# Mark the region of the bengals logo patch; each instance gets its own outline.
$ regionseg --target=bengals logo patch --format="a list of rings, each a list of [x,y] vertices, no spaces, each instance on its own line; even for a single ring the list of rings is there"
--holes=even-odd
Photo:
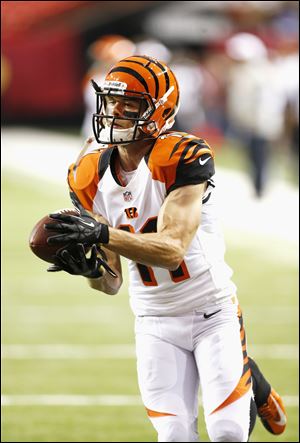
[[[132,208],[127,208],[123,211],[126,213],[127,218],[131,219],[139,217],[138,216],[137,208],[135,207],[130,207]]]

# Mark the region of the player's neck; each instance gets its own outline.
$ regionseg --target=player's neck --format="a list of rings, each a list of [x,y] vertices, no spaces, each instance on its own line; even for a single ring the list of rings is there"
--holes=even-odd
[[[132,171],[137,169],[139,164],[143,158],[148,152],[153,145],[152,141],[148,142],[143,142],[131,143],[127,145],[122,146],[120,145],[118,146],[119,158],[121,168],[125,171]]]

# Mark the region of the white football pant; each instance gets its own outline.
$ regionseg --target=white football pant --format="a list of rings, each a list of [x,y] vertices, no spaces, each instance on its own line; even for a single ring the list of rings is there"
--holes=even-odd
[[[205,311],[206,319],[203,310],[178,317],[161,317],[145,316],[136,318],[136,344],[138,379],[141,395],[149,417],[158,434],[158,442],[189,442],[198,441],[197,419],[198,415],[198,391],[200,382],[206,427],[210,440],[214,442],[246,442],[248,438],[250,415],[250,403],[252,392],[251,376],[246,351],[245,335],[242,323],[242,319],[237,303],[229,300],[221,304],[208,307]]]

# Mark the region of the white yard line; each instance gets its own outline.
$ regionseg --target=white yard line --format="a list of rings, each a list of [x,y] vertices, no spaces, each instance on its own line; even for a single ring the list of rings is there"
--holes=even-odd
[[[46,406],[133,406],[142,404],[140,396],[128,395],[3,395],[1,398],[1,405],[6,406],[39,406],[37,405]]]
[[[29,345],[16,344],[12,345],[2,345],[2,358],[9,359],[77,359],[128,359],[135,358],[135,348],[133,344],[109,345],[67,345],[63,344]]]
[[[58,344],[26,345],[20,344],[15,344],[11,345],[2,345],[2,358],[7,359],[128,359],[135,358],[135,348],[133,344],[126,344],[112,345],[108,344],[98,345],[80,345]],[[299,350],[298,345],[290,344],[261,344],[259,345],[248,345],[248,354],[255,358],[266,359],[298,360]]]
[[[140,396],[132,395],[1,395],[1,405],[4,406],[142,406],[142,402]],[[299,396],[282,396],[283,400],[286,406],[291,407],[299,407]],[[201,401],[199,398],[199,405],[201,405]]]
[[[91,306],[89,307],[85,305],[73,306],[67,307],[69,306],[38,306],[34,305],[26,306],[19,306],[10,306],[3,307],[6,316],[9,316],[9,322],[13,319],[18,322],[43,323],[45,322],[50,323],[89,323],[94,322],[100,324],[110,322],[110,316],[124,313],[125,309],[119,306]],[[134,318],[128,306],[128,316],[132,315],[132,323],[133,325]]]
[[[254,358],[265,359],[270,359],[295,360],[299,360],[299,346],[292,344],[261,344],[257,345],[253,344],[247,344],[247,349],[249,356],[253,356]]]

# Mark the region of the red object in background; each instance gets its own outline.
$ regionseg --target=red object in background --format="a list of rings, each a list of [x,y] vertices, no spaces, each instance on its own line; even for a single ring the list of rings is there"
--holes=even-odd
[[[66,19],[71,17],[71,11],[85,7],[92,2],[46,2],[8,2],[1,2],[2,42],[1,54],[5,61],[5,72],[1,70],[5,77],[4,89],[2,93],[2,110],[5,121],[43,119],[60,117],[68,119],[80,115],[83,109],[83,104],[81,84],[85,71],[85,62],[81,36],[79,32],[67,23]]]
[[[3,53],[10,68],[10,78],[3,96],[3,108],[4,118],[50,117],[61,116],[69,117],[78,115],[82,108],[81,80],[84,74],[84,64],[80,38],[70,32],[53,30],[49,32],[39,33],[38,37],[33,33],[18,35],[14,38],[3,39]]]
[[[6,35],[15,35],[20,32],[23,33],[41,28],[45,28],[45,26],[52,26],[65,18],[74,11],[88,7],[93,2],[89,1],[45,1],[1,1],[1,24],[2,32]]]

